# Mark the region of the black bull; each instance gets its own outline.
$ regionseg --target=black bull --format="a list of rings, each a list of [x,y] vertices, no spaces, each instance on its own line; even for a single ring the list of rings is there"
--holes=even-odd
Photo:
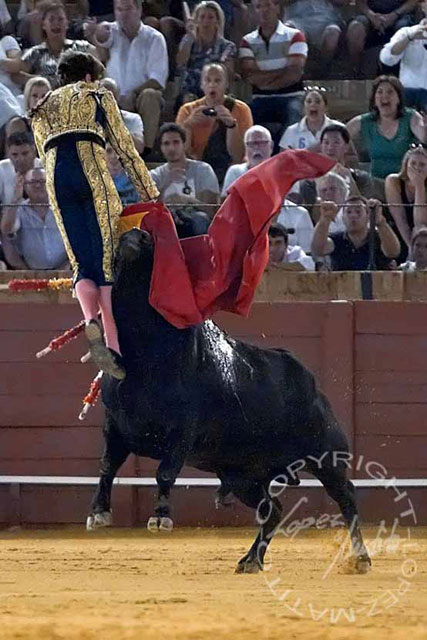
[[[158,487],[158,503],[149,527],[171,528],[169,499],[170,491],[184,464],[216,474],[221,481],[219,501],[231,492],[247,506],[257,509],[261,524],[257,538],[247,554],[238,563],[237,572],[256,572],[261,568],[268,543],[281,521],[281,502],[269,492],[271,481],[278,476],[298,482],[287,469],[296,460],[304,459],[307,470],[320,480],[327,492],[338,504],[350,531],[356,567],[359,572],[367,571],[370,561],[360,533],[353,485],[346,477],[346,464],[332,453],[348,451],[348,445],[326,398],[317,388],[313,376],[287,350],[258,348],[230,338],[211,321],[181,331],[168,323],[150,306],[148,299],[154,247],[148,233],[134,229],[122,237],[117,254],[113,304],[127,377],[122,382],[106,376],[101,389],[106,410],[105,449],[102,459],[99,484],[88,520],[88,528],[111,524],[110,503],[112,483],[117,471],[131,453],[160,460],[156,476]]]

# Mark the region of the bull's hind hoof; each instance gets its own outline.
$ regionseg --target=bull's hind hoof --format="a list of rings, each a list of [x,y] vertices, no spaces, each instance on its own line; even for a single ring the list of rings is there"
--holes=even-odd
[[[356,560],[356,566],[355,564],[356,572],[359,574],[365,574],[369,572],[371,568],[371,563],[372,565],[370,558],[367,556],[359,556]]]
[[[255,574],[259,572],[262,568],[256,560],[254,561],[249,561],[239,562],[235,570],[235,574],[244,574],[242,573],[251,574]]]
[[[171,533],[173,529],[173,523],[172,519],[168,517],[163,517],[153,516],[148,519],[147,525],[147,529],[152,532],[157,533],[158,531]]]
[[[87,518],[86,523],[86,527],[87,531],[92,531],[99,528],[104,527],[108,527],[112,525],[112,515],[111,511],[105,511],[103,512],[90,514]]]

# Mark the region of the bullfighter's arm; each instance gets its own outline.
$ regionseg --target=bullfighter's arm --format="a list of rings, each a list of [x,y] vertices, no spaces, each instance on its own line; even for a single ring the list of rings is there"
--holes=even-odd
[[[123,122],[121,112],[113,95],[110,91],[106,91],[101,94],[101,102],[106,118],[106,131],[108,140],[119,157],[124,167],[134,184],[140,196],[142,201],[147,201],[157,199],[159,195],[158,190],[147,169],[146,165],[139,155],[136,149],[131,135]]]

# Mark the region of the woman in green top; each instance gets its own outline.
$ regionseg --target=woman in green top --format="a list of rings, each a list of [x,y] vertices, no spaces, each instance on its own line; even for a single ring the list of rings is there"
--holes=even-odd
[[[347,124],[347,128],[353,140],[360,137],[363,146],[369,155],[371,163],[371,174],[375,177],[384,179],[391,173],[398,173],[401,165],[402,159],[410,144],[417,141],[423,142],[427,141],[427,129],[426,124],[422,116],[414,110],[404,106],[403,89],[402,85],[396,77],[383,75],[375,79],[372,89],[369,106],[369,112],[355,117]]]

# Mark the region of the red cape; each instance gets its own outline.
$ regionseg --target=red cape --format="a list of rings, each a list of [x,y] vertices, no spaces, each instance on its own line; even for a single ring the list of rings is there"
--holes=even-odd
[[[215,216],[207,234],[179,240],[169,210],[161,203],[142,203],[128,206],[122,214],[121,223],[122,230],[136,226],[149,232],[154,240],[154,261],[149,300],[151,305],[169,322],[178,328],[184,328],[202,322],[220,309],[243,315],[248,315],[254,294],[268,261],[268,230],[270,221],[282,206],[284,197],[294,182],[303,179],[314,179],[328,172],[336,163],[313,152],[292,150],[279,153],[246,173],[231,186],[226,199]]]

